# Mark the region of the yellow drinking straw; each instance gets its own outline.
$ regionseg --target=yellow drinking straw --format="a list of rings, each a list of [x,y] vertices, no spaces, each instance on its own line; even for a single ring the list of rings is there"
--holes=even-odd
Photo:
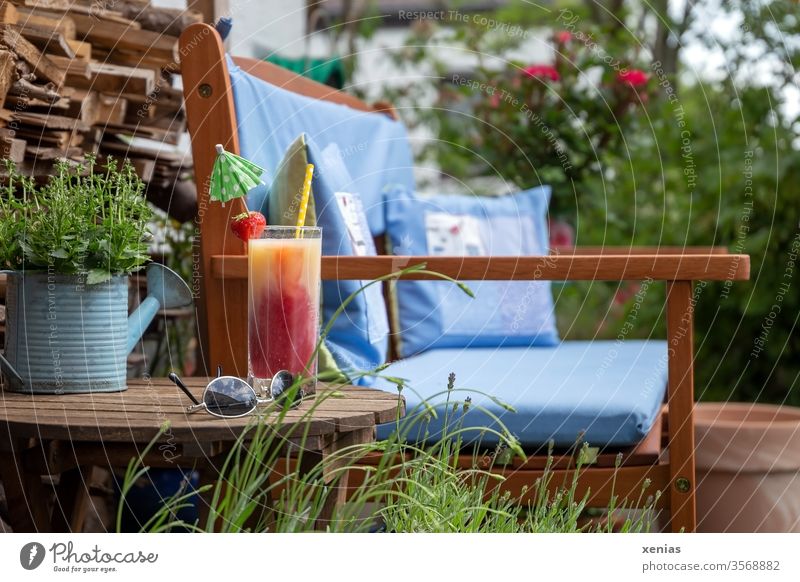
[[[301,197],[296,226],[297,228],[295,238],[300,238],[300,228],[305,225],[305,221],[311,188],[314,168],[314,164],[307,164],[306,171]]]

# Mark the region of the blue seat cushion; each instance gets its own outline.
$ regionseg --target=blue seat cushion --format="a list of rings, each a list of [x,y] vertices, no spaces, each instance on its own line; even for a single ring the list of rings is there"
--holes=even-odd
[[[592,446],[627,446],[636,444],[648,434],[659,413],[666,389],[667,361],[667,344],[663,341],[565,341],[553,347],[436,349],[393,363],[384,374],[409,380],[402,392],[406,399],[406,422],[413,418],[415,424],[406,439],[414,441],[436,441],[442,434],[448,375],[454,371],[456,379],[451,399],[461,402],[468,396],[472,399],[469,409],[460,420],[465,428],[476,429],[465,436],[486,445],[496,445],[500,439],[488,433],[480,435],[477,429],[500,427],[490,415],[495,414],[509,431],[527,448],[538,448],[552,440],[557,447],[573,446],[580,436]],[[434,407],[438,415],[428,423],[424,419],[423,399]],[[379,426],[378,437],[385,440],[397,428],[394,423]],[[391,382],[382,378],[374,386],[386,390],[397,390]],[[515,409],[511,412],[491,398],[495,398]]]

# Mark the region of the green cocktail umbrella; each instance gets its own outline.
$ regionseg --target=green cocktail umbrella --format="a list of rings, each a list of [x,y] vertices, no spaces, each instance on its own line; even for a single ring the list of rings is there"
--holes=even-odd
[[[244,158],[224,150],[222,145],[216,144],[217,157],[212,170],[210,189],[210,197],[214,200],[224,203],[235,198],[244,197],[250,190],[263,183],[261,177],[266,170]]]

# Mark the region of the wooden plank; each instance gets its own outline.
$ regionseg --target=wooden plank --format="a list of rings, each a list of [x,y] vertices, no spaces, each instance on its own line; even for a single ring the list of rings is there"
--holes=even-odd
[[[65,426],[65,416],[44,419],[37,432],[36,417],[17,420],[0,419],[0,429],[23,438],[71,439],[77,441],[128,442],[133,441],[145,444],[153,439],[159,432],[163,419],[153,418],[148,422],[139,420],[111,425],[94,422],[89,419],[78,419]],[[211,440],[234,441],[244,428],[244,424],[226,420],[217,419],[215,423],[196,421],[174,421],[170,427],[170,433],[180,442]],[[309,435],[332,434],[336,429],[336,419],[313,418],[304,423],[303,429]],[[297,423],[287,421],[274,428],[281,437],[298,436],[300,429]]]
[[[12,52],[4,50],[0,50],[0,107],[2,107],[5,103],[6,98],[15,80],[16,74],[15,70],[16,60]]]
[[[0,5],[0,24],[9,24],[13,25],[18,23],[19,17],[19,13],[17,8],[11,2],[3,1]]]
[[[75,40],[69,40],[68,38],[67,42],[77,57],[86,61],[90,61],[92,57],[92,45],[87,42]]]
[[[244,280],[226,281],[210,276],[212,269],[212,255],[244,254],[244,245],[234,237],[226,236],[231,218],[245,211],[245,205],[242,199],[233,200],[223,208],[215,207],[211,212],[208,186],[215,155],[211,145],[219,143],[232,153],[239,153],[239,148],[232,92],[224,58],[225,52],[219,37],[211,26],[202,23],[188,27],[180,37],[180,49],[184,62],[182,68],[183,86],[189,130],[192,137],[192,149],[198,196],[201,262],[198,283],[202,289],[199,299],[200,342],[203,353],[202,362],[220,363],[234,374],[247,374],[247,339],[245,327],[237,322],[247,321],[247,286]],[[219,297],[225,297],[225,301],[215,301]]]
[[[31,95],[27,96],[15,93],[6,96],[6,109],[14,110],[23,109],[35,113],[45,113],[66,114],[69,107],[69,99],[65,98],[61,98],[51,102]]]
[[[426,269],[464,281],[477,280],[643,280],[747,280],[749,276],[749,255],[630,255],[626,256],[598,255],[592,256],[568,255],[544,257],[452,257],[396,256],[361,257],[329,256],[322,257],[322,279],[327,280],[369,280],[390,274],[406,267],[425,264]],[[247,255],[216,255],[211,258],[211,276],[218,279],[245,279],[247,275]],[[418,280],[435,279],[435,275],[413,274],[403,278]]]
[[[32,67],[38,78],[54,83],[58,88],[63,84],[65,77],[65,73],[58,68],[48,57],[42,54],[39,50],[16,31],[8,25],[0,25],[0,43],[15,53]]]
[[[9,118],[22,124],[53,130],[87,131],[90,129],[88,125],[77,119],[56,115],[18,111],[9,112]]]
[[[578,477],[578,485],[575,495],[576,499],[581,499],[588,491],[589,495],[588,507],[607,507],[613,496],[617,497],[617,507],[624,501],[630,506],[635,504],[642,492],[645,482],[649,479],[650,485],[646,490],[643,501],[649,496],[654,496],[656,491],[663,490],[668,486],[669,480],[668,467],[663,464],[650,467],[594,468],[581,470]],[[505,478],[497,486],[501,492],[508,492],[522,503],[534,502],[536,480],[544,476],[544,471],[519,471],[511,469],[493,471]],[[575,470],[552,470],[548,490],[552,493],[559,487],[571,482],[575,474]],[[668,503],[668,495],[661,495],[655,507],[664,508]],[[490,480],[489,484],[494,484],[495,480]]]
[[[100,94],[95,91],[88,91],[84,89],[77,89],[75,94],[71,100],[67,111],[64,115],[80,119],[88,125],[104,126],[108,123],[112,123],[121,119],[127,107],[127,101],[116,96],[105,94]]]
[[[68,9],[71,3],[71,0],[11,0],[15,5],[26,7],[40,9]]]
[[[83,153],[82,149],[78,147],[68,147],[64,148],[54,147],[33,146],[27,146],[25,153],[29,156],[42,160],[54,160],[64,158],[72,158],[77,159],[81,157]]]
[[[74,40],[76,36],[76,29],[74,20],[64,13],[53,13],[33,8],[23,7],[18,9],[20,14],[19,23],[20,27],[38,29],[44,31],[55,31],[61,34],[65,39]]]
[[[175,36],[179,36],[184,29],[192,24],[203,22],[202,14],[193,10],[172,9],[159,7],[157,8],[141,2],[132,2],[128,0],[118,0],[114,5],[115,9],[121,12],[123,16],[139,23],[143,29]]]
[[[79,88],[117,94],[127,92],[132,93],[149,94],[154,89],[156,80],[155,71],[148,69],[140,69],[105,63],[91,62],[89,66],[90,78],[86,79],[81,76],[69,76],[69,85]]]
[[[22,27],[19,31],[22,35],[25,38],[40,50],[45,53],[53,60],[53,56],[67,57],[71,59],[75,57],[75,53],[67,42],[62,34],[57,31],[49,31],[31,27]]]
[[[87,15],[71,13],[70,15],[75,21],[78,40],[88,41],[95,47],[103,46],[112,49],[123,49],[137,52],[148,57],[160,59],[166,63],[177,60],[177,38],[146,30],[137,30],[137,26],[97,19]]]
[[[356,97],[298,75],[284,68],[265,61],[243,57],[233,57],[233,61],[243,70],[270,83],[281,87],[287,90],[316,99],[332,102],[347,106],[360,111],[373,111],[372,107]]]
[[[64,131],[45,131],[41,129],[35,129],[21,128],[16,130],[16,135],[28,142],[28,144],[45,146],[60,147],[68,147],[71,140],[71,136],[70,132]]]
[[[693,321],[694,301],[691,281],[674,281],[667,284],[667,313],[668,367],[668,387],[667,394],[669,415],[668,428],[668,439],[670,478],[670,524],[673,532],[682,530],[692,532],[696,529],[696,487],[693,414],[694,406],[694,364]]]
[[[180,142],[181,135],[180,128],[168,129],[164,129],[148,125],[146,121],[138,125],[130,124],[125,124],[109,123],[105,125],[105,129],[110,132],[137,137],[144,137],[165,143],[174,145]]]
[[[0,158],[4,159],[8,159],[16,163],[21,163],[24,158],[26,147],[26,142],[23,140],[14,138],[0,137]]]
[[[567,247],[553,247],[549,250],[551,255],[649,255],[661,254],[666,255],[687,255],[698,254],[702,255],[717,254],[729,254],[729,250],[725,247],[719,246],[609,246],[590,246],[582,245]]]
[[[112,49],[101,47],[95,47],[93,50],[93,57],[97,61],[124,66],[143,69],[148,68],[159,74],[163,71],[167,70],[172,73],[179,73],[179,68],[174,61],[168,61],[163,58],[154,57],[149,54],[143,54],[140,52],[116,48]]]
[[[88,63],[82,59],[71,57],[52,55],[50,57],[53,62],[67,73],[67,83],[69,83],[70,78],[79,76],[87,80],[91,78],[89,63]]]

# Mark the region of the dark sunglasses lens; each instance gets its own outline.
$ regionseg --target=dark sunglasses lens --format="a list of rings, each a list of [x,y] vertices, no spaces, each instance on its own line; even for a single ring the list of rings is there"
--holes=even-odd
[[[287,371],[283,370],[276,373],[272,379],[270,385],[270,392],[272,397],[277,400],[283,395],[285,391],[291,387],[294,381],[293,375]]]
[[[252,411],[257,406],[257,398],[255,392],[245,381],[231,377],[221,377],[213,380],[208,386],[204,394],[204,402],[209,412],[217,415],[230,417],[243,415]]]
[[[295,378],[289,371],[281,371],[274,376],[270,386],[270,391],[273,399],[279,403],[283,403],[291,395],[293,396],[291,406],[298,406],[304,395],[304,391],[300,389],[290,390],[294,383]]]

